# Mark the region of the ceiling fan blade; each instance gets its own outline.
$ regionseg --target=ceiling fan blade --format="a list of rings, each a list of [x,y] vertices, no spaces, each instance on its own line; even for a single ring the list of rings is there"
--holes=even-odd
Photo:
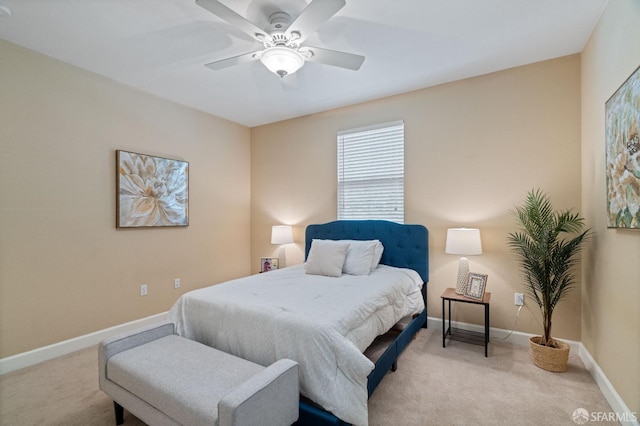
[[[216,0],[196,0],[196,4],[200,6],[222,19],[226,21],[235,27],[261,42],[265,39],[270,37],[267,33],[228,7]]]
[[[310,51],[314,54],[306,60],[308,61],[326,64],[334,66],[354,70],[358,70],[366,58],[364,56],[316,47],[306,46],[299,50],[302,52],[306,50]]]
[[[292,37],[295,42],[299,44],[311,35],[324,23],[328,20],[336,13],[345,6],[346,0],[312,0],[309,4],[289,27],[285,32],[286,35]],[[299,37],[293,37],[292,32],[296,36],[299,34]]]
[[[256,59],[255,54],[260,51],[256,51],[220,60],[205,64],[206,67],[213,70],[219,70],[223,69],[240,64],[250,62]]]

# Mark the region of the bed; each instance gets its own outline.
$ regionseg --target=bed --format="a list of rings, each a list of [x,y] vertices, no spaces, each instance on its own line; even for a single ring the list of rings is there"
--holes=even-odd
[[[299,424],[368,424],[367,400],[386,372],[395,368],[397,357],[419,329],[426,324],[426,284],[428,280],[428,231],[422,225],[404,225],[383,221],[337,221],[306,227],[305,264],[250,276],[190,292],[182,296],[170,310],[170,318],[176,323],[178,334],[266,366],[278,358],[289,358],[299,362],[302,397]],[[384,249],[378,266],[365,274],[332,276],[310,273],[321,247],[332,245],[328,240],[338,241],[339,251],[344,249],[345,240],[370,241],[379,239]],[[346,242],[352,248],[362,244]]]

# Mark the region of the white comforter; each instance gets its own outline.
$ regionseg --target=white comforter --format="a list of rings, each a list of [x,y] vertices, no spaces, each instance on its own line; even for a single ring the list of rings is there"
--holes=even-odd
[[[300,379],[301,393],[345,421],[358,425],[366,425],[368,421],[367,400],[367,377],[375,366],[362,353],[377,336],[384,333],[404,316],[422,312],[424,305],[420,292],[422,280],[415,271],[381,265],[367,277],[346,275],[336,278],[305,274],[303,264],[291,267],[226,282],[190,292],[182,296],[171,309],[169,318],[176,323],[178,334],[266,366],[282,358],[292,359],[300,363]]]

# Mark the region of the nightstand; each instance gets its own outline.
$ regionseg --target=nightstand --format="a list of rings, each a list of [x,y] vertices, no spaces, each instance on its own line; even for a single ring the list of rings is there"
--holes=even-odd
[[[485,357],[488,357],[489,329],[489,315],[491,292],[485,292],[482,300],[473,299],[456,293],[454,288],[447,288],[441,296],[442,300],[443,343],[443,347],[446,347],[446,340],[447,334],[451,339],[480,345],[484,344],[485,348]],[[466,330],[451,327],[451,301],[480,305],[484,305],[484,334]],[[448,310],[449,314],[448,323],[448,328],[445,313],[445,301],[448,302]]]

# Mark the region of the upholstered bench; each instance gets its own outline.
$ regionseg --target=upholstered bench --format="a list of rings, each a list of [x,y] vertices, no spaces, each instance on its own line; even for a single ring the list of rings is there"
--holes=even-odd
[[[267,367],[259,365],[176,335],[173,323],[163,323],[158,325],[135,331],[119,337],[103,341],[99,347],[99,388],[114,400],[117,424],[123,424],[123,407],[149,425],[229,425],[242,426],[265,425],[281,426],[293,424],[298,418],[299,391],[298,364],[288,359],[280,360]]]

